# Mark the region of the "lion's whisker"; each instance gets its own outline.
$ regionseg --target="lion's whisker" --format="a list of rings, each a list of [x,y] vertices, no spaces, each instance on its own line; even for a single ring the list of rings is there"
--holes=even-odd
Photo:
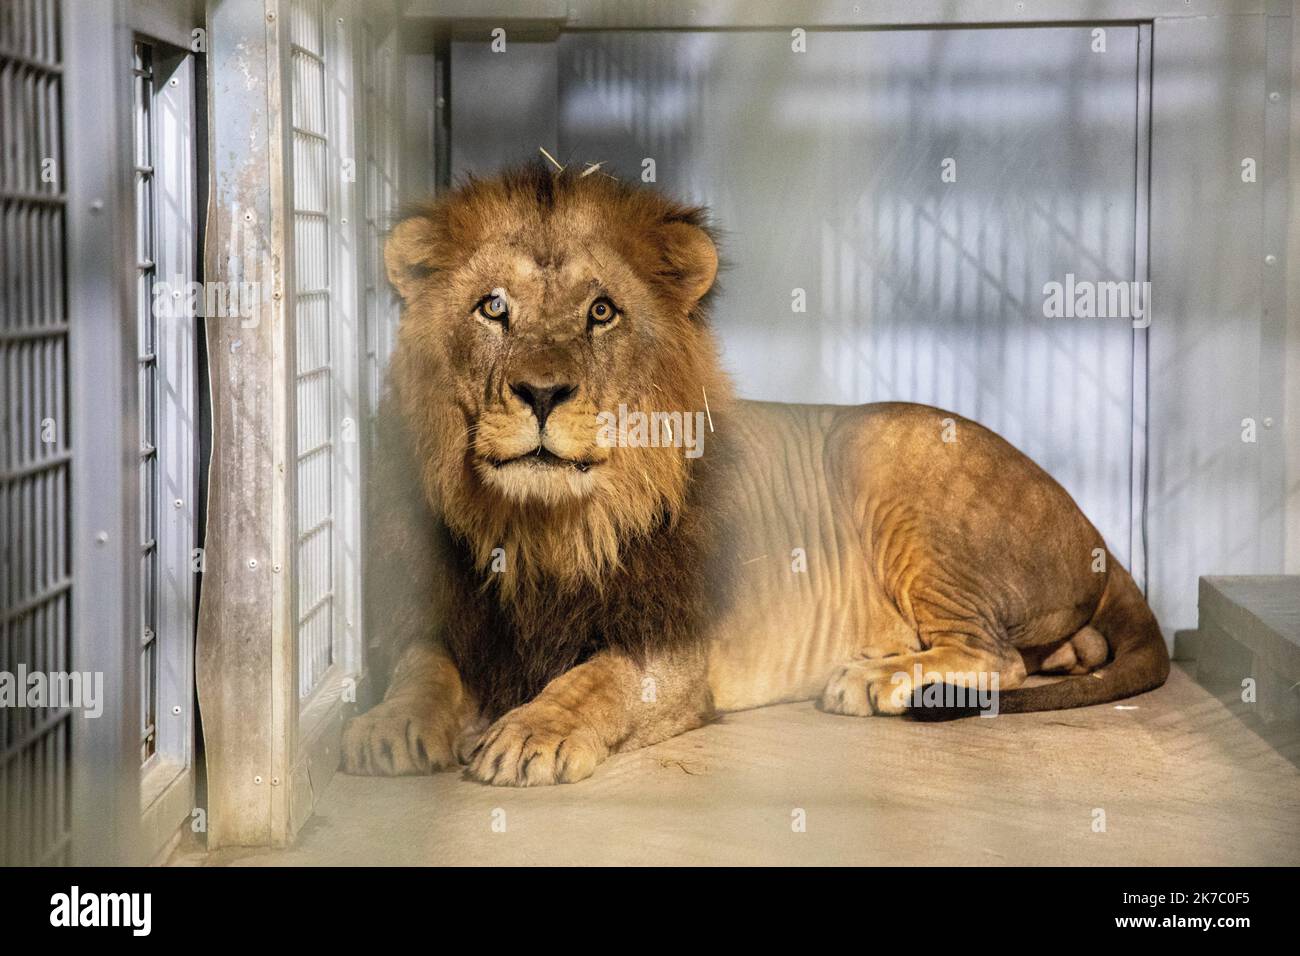
[[[558,162],[544,147],[539,146],[540,151],[549,161],[555,165],[560,172],[564,172],[565,167]]]

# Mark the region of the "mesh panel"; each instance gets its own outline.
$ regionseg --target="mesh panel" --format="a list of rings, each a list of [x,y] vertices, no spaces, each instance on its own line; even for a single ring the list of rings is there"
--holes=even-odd
[[[290,17],[294,203],[297,434],[297,559],[299,696],[309,696],[335,659],[334,552],[335,399],[333,321],[330,281],[329,143],[323,10],[315,0],[294,0]]]
[[[56,0],[0,4],[0,548],[0,672],[65,672],[69,670],[71,576],[68,518],[69,474],[66,287],[64,272],[64,203],[61,145],[61,55]],[[70,844],[70,722],[67,710],[0,706],[0,865],[67,863]]]

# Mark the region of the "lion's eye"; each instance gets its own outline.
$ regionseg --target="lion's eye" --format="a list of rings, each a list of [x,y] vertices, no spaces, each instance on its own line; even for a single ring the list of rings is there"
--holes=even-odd
[[[478,305],[477,311],[482,317],[491,321],[505,323],[508,319],[508,308],[504,296],[499,293],[494,293],[485,297]]]
[[[618,313],[612,302],[603,297],[593,302],[589,309],[588,316],[589,322],[595,325],[605,325],[613,321]]]

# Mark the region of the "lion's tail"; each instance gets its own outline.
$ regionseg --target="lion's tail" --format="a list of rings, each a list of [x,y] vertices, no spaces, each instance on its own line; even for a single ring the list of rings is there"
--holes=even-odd
[[[1047,684],[1002,692],[998,699],[999,712],[1014,713],[1066,709],[1116,701],[1160,687],[1166,681],[1170,667],[1168,651],[1156,618],[1129,573],[1116,561],[1111,559],[1105,589],[1090,624],[1106,638],[1111,650],[1110,662],[1092,673]]]

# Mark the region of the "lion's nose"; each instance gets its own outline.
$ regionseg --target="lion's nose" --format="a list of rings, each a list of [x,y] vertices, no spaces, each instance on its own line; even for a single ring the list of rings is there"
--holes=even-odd
[[[544,428],[547,417],[555,407],[572,397],[577,390],[577,386],[568,384],[541,385],[524,382],[511,383],[511,391],[529,406],[537,418],[539,429]]]

